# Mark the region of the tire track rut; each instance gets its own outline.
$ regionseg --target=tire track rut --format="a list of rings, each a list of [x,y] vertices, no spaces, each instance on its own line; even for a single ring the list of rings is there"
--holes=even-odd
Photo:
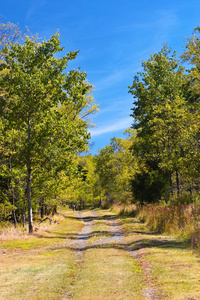
[[[127,243],[123,242],[125,234],[123,230],[122,225],[117,219],[108,217],[104,219],[108,221],[108,222],[112,236],[110,237],[101,239],[98,241],[88,243],[91,236],[92,230],[94,223],[94,219],[100,217],[96,211],[92,211],[92,217],[83,218],[81,211],[77,215],[78,219],[79,218],[84,222],[84,226],[82,230],[78,235],[77,239],[69,243],[70,244],[70,248],[76,251],[76,256],[75,263],[79,264],[79,268],[84,262],[84,252],[88,249],[106,245],[111,246],[116,244],[118,246],[122,249],[126,250],[133,259],[136,259],[140,264],[142,268],[145,280],[145,283],[143,289],[143,293],[144,299],[153,300],[159,300],[158,293],[155,287],[152,282],[150,272],[151,274],[151,267],[148,263],[144,258],[144,249],[136,250],[129,247]],[[64,300],[69,300],[73,299],[73,291],[71,291],[62,298]]]

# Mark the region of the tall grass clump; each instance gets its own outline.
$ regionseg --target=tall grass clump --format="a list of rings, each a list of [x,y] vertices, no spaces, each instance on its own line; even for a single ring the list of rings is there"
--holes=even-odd
[[[118,215],[127,215],[136,216],[137,212],[137,206],[134,204],[130,203],[126,203],[120,202],[122,203],[114,203],[111,208],[112,211]]]
[[[166,204],[146,204],[139,208],[138,216],[141,221],[146,223],[150,230],[158,233],[162,233],[174,235],[179,237],[186,238],[191,240],[191,244],[193,248],[198,248],[200,251],[200,204],[179,204],[167,206]]]

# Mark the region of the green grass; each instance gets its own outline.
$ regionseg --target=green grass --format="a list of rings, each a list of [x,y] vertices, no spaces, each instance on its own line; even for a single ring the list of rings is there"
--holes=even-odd
[[[31,249],[56,245],[61,245],[66,242],[71,240],[72,238],[76,238],[76,234],[80,231],[83,226],[83,224],[80,220],[76,218],[76,212],[61,210],[62,214],[59,218],[59,224],[50,225],[48,220],[40,225],[34,223],[34,228],[38,228],[37,232],[31,235],[26,232],[23,232],[17,229],[15,233],[14,228],[11,230],[11,234],[8,233],[3,240],[0,240],[0,249],[3,248],[10,250],[17,248],[26,250]]]
[[[160,298],[173,300],[200,299],[200,256],[191,250],[187,240],[166,236],[152,232],[142,223],[130,216],[119,216],[118,218],[122,225],[124,234],[124,240],[108,243],[93,243],[111,237],[109,217],[116,217],[116,215],[108,210],[98,210],[99,217],[95,217],[90,211],[81,212],[83,217],[94,217],[92,231],[89,235],[85,251],[73,251],[70,242],[75,241],[84,225],[83,221],[76,218],[76,212],[63,210],[58,224],[51,225],[47,222],[40,227],[36,234],[32,235],[22,234],[17,235],[7,233],[1,241],[0,250],[1,259],[0,264],[0,299],[16,300],[35,299],[64,299],[83,300],[120,299],[125,300],[131,299],[138,300],[147,299],[146,290],[153,289]]]
[[[90,240],[89,238],[89,243],[91,243],[99,241],[111,236],[112,235],[109,230],[110,228],[108,220],[99,220],[97,219],[94,223],[92,230],[93,229],[91,236]]]
[[[65,294],[71,289],[71,285],[75,272],[76,272],[74,263],[75,259],[75,254],[68,246],[64,246],[73,238],[76,238],[83,225],[82,221],[75,218],[75,213],[66,211],[59,224],[53,225],[48,224],[44,226],[45,230],[38,230],[37,234],[14,239],[8,235],[8,240],[3,240],[1,244],[0,251],[3,258],[0,262],[0,299],[6,299],[11,300],[20,299],[62,299]]]
[[[130,217],[119,217],[127,233],[125,239],[125,240],[130,246],[130,248],[137,251],[138,259],[143,268],[144,273],[148,271],[149,273],[147,281],[151,283],[157,291],[161,299],[179,300],[192,299],[200,299],[200,259],[198,253],[192,251],[187,239],[179,239],[174,237],[153,233],[144,224],[139,222],[135,219]],[[148,270],[144,270],[146,264]]]
[[[13,255],[4,261],[8,264],[6,264],[0,274],[0,279],[1,283],[0,290],[0,299],[61,299],[63,292],[69,285],[66,280],[74,273],[73,265],[74,257],[72,251],[60,250],[56,252],[50,251],[46,251],[43,253],[30,253],[26,256],[22,255]]]
[[[111,249],[91,249],[86,251],[84,263],[81,267],[73,291],[74,296],[73,299],[79,299],[83,300],[90,299],[98,300],[102,299],[143,299],[141,294],[142,280],[142,272],[141,267],[138,262],[132,259],[128,254],[128,253],[122,250],[110,248]]]
[[[148,259],[152,266],[152,274],[157,280],[158,289],[162,290],[163,299],[175,299],[179,300],[188,298],[189,299],[199,299],[200,293],[200,259],[196,256],[189,250],[172,248],[170,249],[159,249],[155,248],[146,250],[146,255]]]

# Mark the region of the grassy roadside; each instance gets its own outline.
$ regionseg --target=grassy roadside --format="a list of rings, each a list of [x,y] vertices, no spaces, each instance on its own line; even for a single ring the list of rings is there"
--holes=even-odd
[[[11,236],[7,235],[7,240],[5,237],[1,240],[0,249],[1,256],[0,265],[0,299],[62,299],[63,294],[69,291],[76,271],[74,263],[75,255],[65,244],[74,239],[77,238],[77,234],[83,226],[83,223],[79,220],[75,218],[75,212],[62,211],[62,217],[60,217],[59,224],[51,225],[45,224],[40,227],[36,234],[32,235],[22,234],[24,235]]]
[[[173,237],[156,234],[148,230],[145,224],[139,222],[134,218],[126,216],[120,216],[119,218],[122,223],[126,231],[125,241],[126,241],[131,249],[136,251],[138,259],[145,275],[148,283],[153,285],[158,292],[160,299],[180,300],[193,299],[200,299],[200,258],[199,254],[192,251],[190,245],[187,240],[174,238]]]
[[[72,289],[72,299],[78,300],[123,299],[167,299],[171,300],[180,299],[180,300],[199,299],[200,291],[199,285],[200,281],[200,259],[190,248],[187,241],[178,239],[168,236],[156,234],[148,230],[144,224],[129,216],[118,216],[118,220],[121,222],[124,233],[123,243],[93,244],[93,242],[104,240],[111,236],[108,221],[106,217],[112,216],[117,217],[111,211],[99,211],[100,218],[94,219],[93,230],[88,241],[88,246],[81,260],[77,264],[77,270],[75,280]]]
[[[76,300],[127,299],[160,299],[179,300],[200,299],[200,257],[191,250],[186,240],[181,240],[167,236],[156,234],[148,230],[144,224],[139,222],[131,216],[117,216],[107,210],[98,210],[99,217],[95,217],[91,212],[86,211],[81,213],[83,218],[93,218],[92,230],[87,241],[87,246],[81,255],[71,249],[70,242],[75,241],[84,224],[81,220],[76,218],[76,212],[63,210],[58,223],[54,225],[43,224],[34,235],[30,235],[3,237],[0,246],[0,299],[16,300],[14,299],[71,299]],[[108,243],[100,243],[112,236],[108,217],[117,217],[121,225],[124,236],[124,240]],[[153,290],[160,298],[150,298],[148,292]]]

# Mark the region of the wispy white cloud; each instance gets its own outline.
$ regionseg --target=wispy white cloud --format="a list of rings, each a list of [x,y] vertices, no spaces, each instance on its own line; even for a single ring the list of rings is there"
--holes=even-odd
[[[134,74],[138,72],[138,68],[136,69],[131,68],[131,66],[128,67],[123,69],[119,69],[110,73],[109,75],[102,78],[95,82],[94,81],[95,91],[97,91],[104,90],[109,87],[114,86],[118,84],[124,80],[125,80],[125,78],[129,77],[130,73],[134,73]]]
[[[165,27],[169,28],[174,26],[178,24],[179,23],[178,14],[176,9],[157,9],[153,11],[152,15],[153,19],[147,18],[146,18],[145,22],[143,19],[142,22],[134,22],[127,24],[119,25],[116,29],[117,32],[123,32],[132,31],[136,29],[150,29],[154,28],[159,29]]]
[[[100,111],[98,112],[98,116],[104,115],[108,114],[109,115],[113,114],[114,112],[122,115],[122,113],[126,115],[127,115],[127,112],[132,104],[133,100],[132,95],[131,95],[127,93],[124,96],[116,97],[105,98],[104,101],[105,102],[101,105],[100,103]],[[128,93],[128,88],[127,91]],[[106,106],[105,104],[106,102]],[[116,116],[115,114],[114,116]]]
[[[94,83],[95,85],[95,90],[98,91],[106,88],[117,83],[123,79],[124,75],[124,71],[118,71],[114,72],[103,78]]]
[[[31,4],[26,14],[25,20],[26,20],[27,23],[28,21],[32,16],[33,14],[37,13],[39,9],[45,5],[47,1],[45,0],[35,0],[31,1]]]
[[[92,137],[96,137],[104,134],[113,132],[121,130],[124,130],[131,126],[131,124],[133,121],[131,117],[127,117],[114,122],[113,124],[103,124],[102,126],[98,126],[95,128],[91,128],[90,131]]]

